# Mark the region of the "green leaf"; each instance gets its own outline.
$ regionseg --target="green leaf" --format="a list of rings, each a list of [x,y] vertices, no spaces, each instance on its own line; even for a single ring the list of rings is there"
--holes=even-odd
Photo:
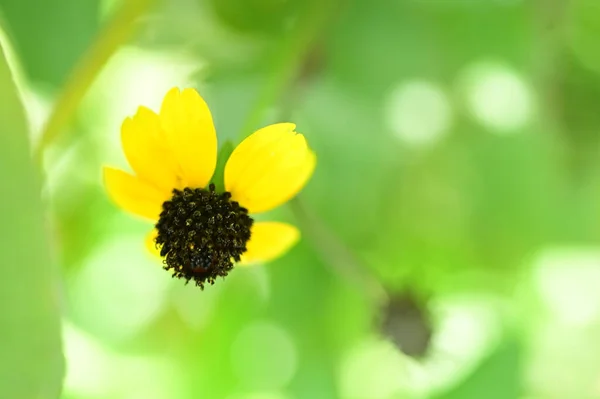
[[[24,111],[5,56],[5,48],[0,50],[0,92],[3,96],[0,111],[0,189],[3,194],[0,209],[0,311],[0,397],[14,399],[27,398],[43,399],[59,397],[64,371],[64,364],[61,347],[57,284],[55,270],[51,261],[45,232],[39,179],[31,161],[28,139],[28,129]]]

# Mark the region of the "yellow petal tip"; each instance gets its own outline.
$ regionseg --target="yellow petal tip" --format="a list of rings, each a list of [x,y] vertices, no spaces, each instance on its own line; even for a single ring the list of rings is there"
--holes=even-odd
[[[183,176],[190,186],[196,188],[203,188],[208,184],[216,167],[217,147],[217,139],[211,113],[206,103],[195,88],[187,88],[182,91],[177,88],[173,88],[167,94],[163,100],[159,114],[161,122],[168,144],[180,166]]]
[[[282,256],[290,250],[300,239],[300,232],[295,226],[281,222],[256,222],[252,228],[252,234],[250,240],[247,244],[247,250],[242,256],[240,265],[247,265],[267,262],[272,261]]]

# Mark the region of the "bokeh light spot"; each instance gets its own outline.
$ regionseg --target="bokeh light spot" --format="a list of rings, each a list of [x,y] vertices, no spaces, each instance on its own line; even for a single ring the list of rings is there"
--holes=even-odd
[[[170,358],[166,357],[150,356],[146,355],[144,356],[126,356],[120,357],[113,371],[115,380],[119,381],[119,397],[130,399],[170,399],[189,398],[190,396],[187,388],[184,384],[181,377],[183,373],[182,368]]]
[[[211,320],[223,286],[222,284],[216,284],[208,288],[210,289],[201,290],[193,284],[176,284],[173,290],[173,304],[183,321],[193,330],[200,330],[206,326]]]
[[[64,345],[67,370],[65,381],[65,393],[83,397],[100,398],[157,399],[169,398],[174,399],[186,397],[186,391],[180,377],[181,371],[177,365],[166,358],[147,356],[123,356],[109,350],[93,337],[66,322],[63,326]]]
[[[500,341],[502,337],[502,322],[499,313],[500,304],[496,297],[477,294],[457,294],[452,296],[442,297],[431,304],[437,327],[432,340],[431,351],[429,356],[423,360],[422,365],[426,373],[426,378],[422,379],[422,388],[430,392],[442,392],[457,381],[466,376],[476,368],[478,364]]]
[[[111,385],[110,370],[111,366],[115,360],[107,350],[86,334],[73,326],[69,323],[63,323],[63,330],[64,353],[67,365],[65,380],[65,390],[66,392],[84,396],[97,397],[109,397],[115,388]]]
[[[340,396],[349,399],[387,399],[397,394],[405,387],[407,379],[408,363],[403,355],[390,342],[378,340],[370,340],[362,343],[351,351],[341,365]]]
[[[541,251],[534,262],[537,286],[542,300],[552,315],[562,323],[577,326],[584,326],[597,321],[600,317],[600,259],[600,248],[584,248],[551,248]]]
[[[510,133],[525,126],[530,120],[533,109],[533,101],[531,92],[527,84],[517,72],[505,65],[493,62],[480,62],[467,67],[462,80],[468,110],[475,119],[496,133]]]
[[[426,81],[415,80],[398,85],[389,95],[385,109],[385,119],[389,127],[399,139],[411,145],[420,146],[435,143],[447,132],[451,124],[452,114],[449,102],[443,90],[436,84]]]
[[[139,235],[132,236],[116,236],[110,241],[98,246],[94,253],[89,257],[70,287],[71,310],[75,319],[96,335],[108,340],[117,341],[130,338],[138,333],[154,319],[165,304],[168,287],[172,280],[168,274],[162,269],[160,263],[148,255]]]
[[[231,350],[231,360],[234,373],[245,387],[257,389],[277,389],[286,385],[292,379],[297,367],[297,352],[292,338],[282,327],[270,322],[256,322],[244,328],[238,335],[233,343]]]

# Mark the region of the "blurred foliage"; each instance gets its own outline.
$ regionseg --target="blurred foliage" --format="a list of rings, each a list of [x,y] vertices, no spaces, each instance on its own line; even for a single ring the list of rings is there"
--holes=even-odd
[[[8,49],[0,39],[0,92],[2,96],[2,105],[0,113],[0,180],[5,197],[0,208],[1,225],[0,230],[0,249],[3,253],[0,272],[0,350],[2,357],[0,364],[0,397],[13,398],[56,398],[60,393],[64,371],[59,324],[59,297],[54,265],[50,257],[41,201],[39,195],[39,178],[29,159],[28,128],[24,110],[7,61]]]
[[[99,25],[98,13],[100,0],[54,0],[37,2],[14,0],[2,1],[2,9],[4,16],[8,23],[8,30],[12,35],[27,73],[31,79],[45,82],[52,85],[59,85],[64,84],[71,70],[80,56],[91,43]]]
[[[522,390],[520,386],[521,366],[521,352],[520,344],[514,340],[510,339],[505,343],[497,348],[490,356],[482,361],[481,367],[458,386],[435,399],[477,399],[485,395],[486,398],[495,399],[515,399],[520,398],[522,394]]]
[[[285,31],[286,25],[297,15],[298,9],[307,4],[311,3],[310,1],[302,3],[295,1],[284,2],[275,0],[252,0],[248,1],[230,0],[221,1],[213,0],[211,4],[217,16],[227,24],[243,33],[256,34],[279,34]]]
[[[332,398],[352,399],[471,398],[600,399],[600,348],[593,337],[600,319],[600,299],[595,288],[600,282],[600,163],[598,155],[600,63],[596,44],[600,7],[594,0],[485,1],[295,0],[166,0],[118,19],[133,3],[126,0],[78,1],[0,0],[0,10],[26,75],[23,95],[31,124],[39,127],[65,95],[69,100],[45,154],[45,192],[54,246],[64,275],[67,375],[64,398],[216,398],[241,399]],[[144,253],[142,242],[149,226],[120,212],[107,200],[100,183],[101,164],[126,165],[119,146],[119,124],[141,104],[156,108],[167,88],[177,85],[196,86],[211,108],[221,143],[238,141],[257,127],[284,119],[294,121],[319,156],[317,171],[298,202],[271,213],[269,219],[296,221],[304,228],[304,240],[284,258],[257,269],[241,269],[203,292],[173,281]],[[6,217],[26,230],[27,218],[40,206],[24,198]],[[4,127],[26,134],[17,112],[9,111]],[[29,170],[22,151],[21,166],[2,166],[0,172]],[[4,182],[32,183],[11,173]],[[38,300],[47,292],[42,289],[25,299]],[[90,65],[82,82],[80,65]]]

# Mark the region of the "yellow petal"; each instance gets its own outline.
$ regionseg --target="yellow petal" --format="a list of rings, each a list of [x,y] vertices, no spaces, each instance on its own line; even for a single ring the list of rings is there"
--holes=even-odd
[[[174,188],[181,188],[181,173],[177,164],[167,145],[165,136],[160,124],[160,120],[157,114],[145,107],[140,107],[134,117],[125,119],[122,125],[121,134],[122,145],[126,158],[137,176],[170,194]]]
[[[161,247],[156,244],[156,238],[158,234],[157,230],[153,229],[146,237],[145,242],[146,247],[149,252],[153,255],[157,257],[162,258],[160,254],[160,248]]]
[[[217,138],[210,111],[206,103],[194,89],[186,89],[180,92],[177,87],[168,92],[163,101],[160,113],[161,122],[171,149],[182,170],[187,183],[191,187],[205,187],[211,179],[216,165],[217,151]]]
[[[251,233],[251,237],[247,245],[247,251],[242,255],[240,265],[246,265],[258,262],[265,262],[270,261],[282,255],[290,249],[300,239],[300,233],[298,229],[292,225],[280,222],[257,222],[252,226]]]
[[[103,179],[107,191],[112,200],[121,208],[136,215],[144,217],[153,220],[157,220],[162,209],[162,203],[170,198],[165,192],[162,192],[152,185],[136,177],[117,169],[106,167],[103,170],[104,177]]]
[[[294,132],[295,124],[275,124],[259,130],[244,140],[232,153],[226,165],[224,176],[226,190],[232,194],[232,199],[238,202],[252,213],[257,213],[269,210],[287,201],[297,194],[306,183],[312,174],[316,163],[316,158],[313,152],[309,148],[303,135]]]

